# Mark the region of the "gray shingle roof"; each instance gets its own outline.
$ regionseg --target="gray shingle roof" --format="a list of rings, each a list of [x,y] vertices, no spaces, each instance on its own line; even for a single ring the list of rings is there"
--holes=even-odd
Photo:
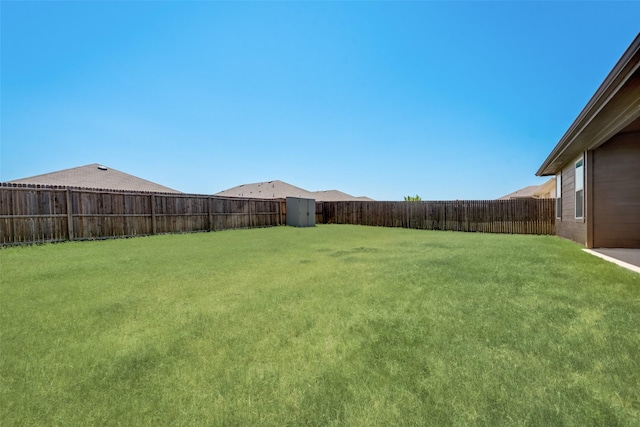
[[[317,201],[374,201],[370,198],[365,196],[353,196],[338,190],[328,190],[324,191],[316,191],[312,193]]]
[[[501,197],[497,200],[502,200],[524,198],[555,198],[555,178],[551,178],[544,183],[540,185],[527,186],[527,187],[518,190]]]
[[[318,191],[312,192],[279,180],[270,181],[241,185],[216,193],[217,196],[255,198],[263,198],[267,199],[276,198],[297,197],[314,199],[317,201],[359,201],[373,200],[366,197],[356,197],[340,191],[336,190]]]
[[[180,193],[182,192],[119,171],[111,168],[94,163],[92,164],[34,176],[10,181],[10,183],[41,185],[48,185],[102,189],[136,191],[174,193]]]

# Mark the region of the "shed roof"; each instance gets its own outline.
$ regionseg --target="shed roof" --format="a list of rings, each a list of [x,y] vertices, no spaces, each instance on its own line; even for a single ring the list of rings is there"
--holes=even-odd
[[[10,181],[10,183],[39,185],[47,185],[117,190],[172,193],[181,193],[181,192],[129,174],[96,163],[87,165],[29,177]]]
[[[540,176],[556,174],[567,163],[572,160],[585,150],[593,150],[630,125],[640,116],[640,33],[639,33],[572,124],[540,167],[536,174]]]

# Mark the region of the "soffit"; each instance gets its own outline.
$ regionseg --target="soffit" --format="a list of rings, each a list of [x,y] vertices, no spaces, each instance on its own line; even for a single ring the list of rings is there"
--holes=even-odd
[[[640,130],[640,117],[639,117],[623,129],[621,133],[632,133],[639,132]]]

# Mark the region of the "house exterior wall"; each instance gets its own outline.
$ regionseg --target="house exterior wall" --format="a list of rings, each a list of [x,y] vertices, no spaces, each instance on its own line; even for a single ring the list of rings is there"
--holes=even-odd
[[[593,151],[593,163],[592,167],[593,175],[593,247],[599,247],[640,248],[640,131],[616,136],[609,141]]]
[[[563,136],[537,171],[537,176],[561,175],[561,199],[562,213],[556,220],[556,234],[589,247],[640,247],[640,135],[640,34],[638,34]],[[576,183],[575,168],[577,158],[584,158],[584,218],[575,218]]]
[[[562,187],[562,212],[561,217],[556,220],[556,235],[564,238],[569,239],[581,244],[586,245],[587,236],[586,217],[586,212],[583,218],[575,218],[575,164],[582,156],[576,158],[563,166],[562,171],[562,179],[561,183]],[[585,162],[585,176],[589,166]]]

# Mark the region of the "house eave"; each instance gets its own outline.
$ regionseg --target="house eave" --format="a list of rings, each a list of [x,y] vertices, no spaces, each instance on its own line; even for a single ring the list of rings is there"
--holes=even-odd
[[[566,163],[578,156],[581,152],[597,148],[640,116],[640,33],[639,33],[589,101],[537,171],[536,176],[545,176],[557,174]]]

